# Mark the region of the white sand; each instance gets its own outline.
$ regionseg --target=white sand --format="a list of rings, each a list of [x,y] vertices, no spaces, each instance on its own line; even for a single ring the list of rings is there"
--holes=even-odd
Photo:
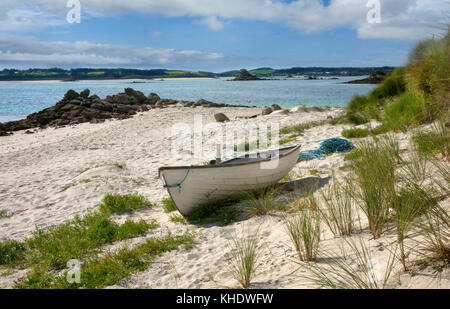
[[[168,195],[158,177],[157,171],[160,166],[196,164],[213,158],[213,152],[203,158],[183,159],[173,157],[170,151],[171,141],[171,128],[174,123],[185,122],[192,126],[194,115],[202,114],[204,123],[214,122],[214,113],[223,112],[237,125],[242,126],[248,123],[279,122],[281,127],[303,123],[326,120],[328,116],[336,117],[343,112],[337,108],[321,112],[317,111],[289,113],[280,112],[247,120],[243,119],[236,120],[236,116],[249,116],[262,113],[260,108],[184,108],[175,107],[148,111],[123,121],[110,120],[100,124],[82,124],[66,128],[38,130],[35,134],[14,133],[14,135],[0,138],[0,209],[15,214],[9,218],[0,218],[0,239],[23,239],[30,236],[36,227],[40,229],[63,223],[96,208],[106,193],[140,193],[153,202],[159,202]],[[252,286],[258,288],[314,288],[302,278],[296,260],[296,256],[285,230],[281,216],[275,215],[255,218],[223,227],[215,225],[204,227],[171,223],[161,206],[118,217],[117,221],[129,218],[149,220],[156,219],[161,227],[145,236],[108,246],[105,250],[113,249],[126,244],[130,246],[146,238],[188,231],[196,232],[195,247],[190,250],[182,249],[165,254],[157,259],[148,269],[118,283],[114,288],[124,287],[181,288],[214,288],[236,286],[228,270],[230,250],[228,244],[233,234],[240,236],[244,230],[260,227],[263,243],[263,252],[262,262]],[[298,163],[293,172],[300,178],[312,177],[308,172],[313,169],[318,170],[323,181],[328,180],[332,171],[343,165],[343,154],[335,154],[322,159]],[[429,276],[430,270],[426,269],[426,274],[413,277],[399,273],[392,285],[404,288],[431,287],[450,287],[448,270],[441,274],[439,279]],[[340,136],[344,125],[323,125],[306,130],[304,135],[297,138],[303,150],[315,149],[323,139]],[[389,234],[378,240],[370,240],[366,229],[360,236],[368,240],[375,259],[381,264],[386,263],[390,250],[380,251],[380,243],[387,246],[395,241],[395,234]],[[24,269],[0,274],[0,288],[11,287],[14,281],[25,275]],[[322,246],[338,251],[343,241],[339,238],[334,238],[330,231],[324,230]],[[400,135],[403,148],[407,143],[408,135]],[[113,163],[124,164],[124,169],[116,167]]]

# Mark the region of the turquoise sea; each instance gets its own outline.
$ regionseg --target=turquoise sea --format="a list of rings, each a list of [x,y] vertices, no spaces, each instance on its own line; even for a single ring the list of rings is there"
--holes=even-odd
[[[341,77],[337,80],[324,79],[320,80],[311,80],[295,79],[240,82],[233,82],[226,79],[181,79],[140,81],[136,83],[132,80],[83,81],[71,82],[49,81],[23,82],[0,82],[0,122],[4,122],[24,118],[29,114],[36,112],[53,105],[61,99],[67,90],[72,89],[76,91],[81,91],[87,88],[91,90],[91,94],[96,94],[102,98],[106,96],[118,93],[129,87],[141,91],[146,95],[153,91],[163,98],[195,101],[201,98],[218,103],[263,106],[277,104],[283,107],[290,107],[301,104],[321,106],[345,106],[354,94],[367,94],[375,85],[355,84],[340,84],[346,81],[365,78],[360,76],[357,77]],[[252,100],[250,105],[247,101]]]

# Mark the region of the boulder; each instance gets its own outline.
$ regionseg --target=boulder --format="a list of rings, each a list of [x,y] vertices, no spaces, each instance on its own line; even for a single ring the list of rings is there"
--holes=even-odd
[[[282,110],[282,108],[277,104],[273,104],[271,107],[272,111]]]
[[[68,90],[64,96],[63,100],[70,101],[79,97],[79,94],[73,90],[69,90],[69,92]]]
[[[226,122],[231,120],[225,115],[226,114],[221,113],[217,113],[214,115],[216,122]]]
[[[88,98],[90,94],[90,90],[88,89],[86,89],[81,92],[80,93],[80,97],[87,99]]]
[[[265,107],[262,111],[262,115],[268,115],[272,113],[273,112],[271,108],[269,107]]]
[[[159,101],[160,99],[160,98],[157,94],[153,93],[151,93],[147,96],[147,100],[148,104],[152,104],[152,105]]]

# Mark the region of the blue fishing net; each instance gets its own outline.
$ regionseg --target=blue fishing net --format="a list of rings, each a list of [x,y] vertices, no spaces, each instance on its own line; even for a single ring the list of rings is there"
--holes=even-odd
[[[299,161],[309,160],[313,159],[322,158],[326,157],[326,154],[331,153],[342,152],[346,152],[350,151],[355,147],[352,143],[347,140],[339,138],[332,138],[323,141],[318,149],[305,151],[300,153],[299,157]]]

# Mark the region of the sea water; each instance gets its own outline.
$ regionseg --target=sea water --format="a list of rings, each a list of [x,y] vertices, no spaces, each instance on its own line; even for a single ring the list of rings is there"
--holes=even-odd
[[[365,78],[361,76],[357,77],[340,77],[336,80],[327,78],[315,80],[307,80],[291,78],[287,79],[256,81],[248,81],[240,82],[230,81],[225,78],[215,79],[173,79],[140,81],[136,80],[77,81],[73,82],[48,81],[0,82],[0,122],[25,118],[28,114],[36,112],[53,105],[60,100],[69,88],[79,92],[87,88],[91,90],[91,95],[95,94],[102,98],[121,92],[128,87],[141,91],[146,95],[153,91],[163,98],[179,100],[197,101],[202,98],[212,102],[241,105],[262,106],[277,104],[283,107],[291,107],[301,104],[319,106],[345,106],[352,97],[357,94],[366,94],[375,86],[364,84],[342,84],[346,81]]]

